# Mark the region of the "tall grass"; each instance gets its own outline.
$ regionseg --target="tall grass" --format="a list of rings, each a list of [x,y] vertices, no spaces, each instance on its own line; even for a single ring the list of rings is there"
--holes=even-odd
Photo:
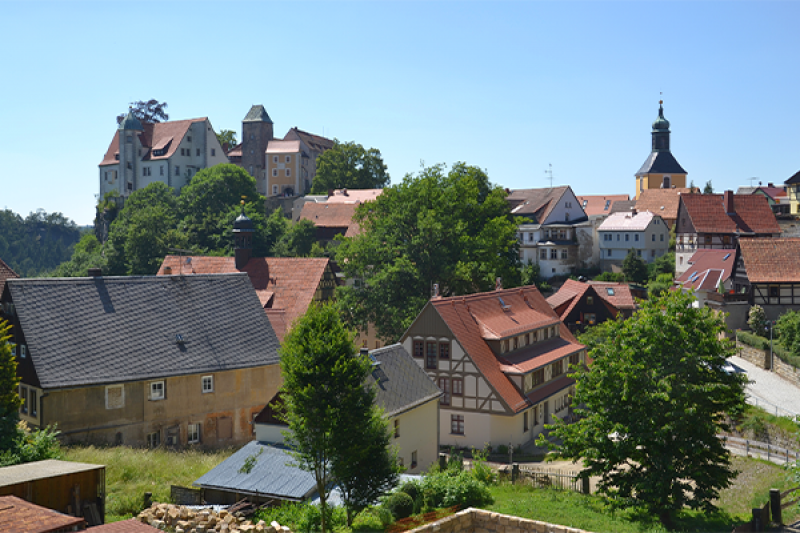
[[[63,449],[65,460],[106,465],[106,520],[110,522],[129,518],[142,510],[144,493],[151,492],[153,501],[170,502],[170,485],[191,486],[192,482],[219,464],[231,455],[233,450],[207,452],[198,450],[179,451],[136,449],[122,446],[113,447],[75,446]]]

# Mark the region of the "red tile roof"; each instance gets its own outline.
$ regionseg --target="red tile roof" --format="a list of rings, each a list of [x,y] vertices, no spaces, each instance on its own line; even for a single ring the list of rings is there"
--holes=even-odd
[[[568,279],[556,293],[547,298],[547,302],[564,321],[583,298],[586,293],[600,297],[611,316],[616,316],[620,309],[610,302],[613,298],[615,303],[620,302],[624,305],[625,310],[629,308],[622,295],[624,291],[623,286],[627,291],[627,295],[630,296],[630,291],[627,285],[623,284],[613,284],[615,295],[613,296],[608,295],[606,288],[600,287],[593,287],[592,285],[575,280]],[[632,295],[629,300],[633,302]]]
[[[571,378],[567,375],[565,375],[560,378],[551,382],[544,386],[530,392],[527,396],[527,398],[531,404],[535,404],[572,385],[575,383],[575,379]]]
[[[688,188],[676,188],[672,189],[647,189],[641,192],[639,197],[636,201],[636,208],[639,212],[647,210],[662,217],[671,225],[677,218],[678,210],[681,196],[692,194],[692,189]]]
[[[0,496],[0,531],[12,533],[46,533],[60,531],[69,531],[73,528],[83,529],[85,522],[83,518],[70,516],[33,504],[14,496]]]
[[[329,262],[329,258],[251,258],[241,271],[248,274],[262,304],[267,310],[267,315],[278,337],[282,340],[284,334],[297,318],[304,314],[313,300]],[[192,256],[190,264],[186,265],[186,257],[167,255],[156,275],[165,275],[164,268],[171,267],[171,275],[188,274],[209,274],[238,272],[235,266],[235,257],[225,257]]]
[[[341,228],[341,233],[346,237],[351,237],[360,233],[360,226],[352,221],[357,205],[353,203],[306,202],[303,206],[299,219],[304,220],[311,220],[317,227],[326,228]]]
[[[6,279],[12,278],[16,278],[20,277],[1,259],[0,259],[0,292],[2,292]]]
[[[691,256],[687,270],[674,281],[686,288],[709,290],[716,290],[720,281],[724,282],[730,278],[736,257],[735,250],[727,249],[700,249]]]
[[[732,194],[734,212],[730,214],[726,213],[722,194],[692,194],[681,197],[684,208],[692,223],[697,233],[737,233],[780,234],[781,230],[766,198],[761,195],[738,195]]]
[[[330,139],[314,134],[301,130],[296,127],[293,127],[288,131],[283,140],[289,140],[298,139],[303,141],[310,148],[319,152],[323,152],[333,147],[334,141]]]
[[[555,207],[560,199],[570,188],[566,185],[552,188],[528,189],[513,190],[506,198],[514,215],[529,216],[535,218],[534,222],[540,224],[544,223],[549,215]]]
[[[329,196],[326,201],[328,203],[362,203],[373,200],[383,193],[383,189],[335,189],[332,195]]]
[[[202,118],[156,123],[143,123],[144,131],[139,134],[139,139],[142,146],[153,150],[166,149],[164,154],[159,156],[153,156],[150,149],[142,156],[142,160],[162,160],[171,157],[175,152],[192,124],[196,122],[204,122],[208,118]],[[119,130],[117,130],[100,165],[110,165],[119,163],[115,155],[119,153]]]
[[[87,529],[87,533],[154,533],[160,530],[135,519],[127,520],[109,523],[93,527]]]
[[[635,299],[631,291],[630,286],[624,283],[589,281],[588,283],[593,287],[599,296],[605,300],[615,308],[619,310],[636,310],[636,304]],[[608,293],[610,288],[613,294]]]
[[[517,372],[522,368],[532,369],[550,362],[550,349],[562,356],[578,351],[584,348],[567,329],[534,286],[530,286],[463,296],[431,299],[430,303],[445,322],[459,343],[489,383],[513,411],[518,412],[531,405],[503,372],[504,369]],[[547,325],[559,325],[560,338],[544,343],[541,352],[523,350],[519,355],[513,354],[501,359],[495,356],[485,339],[511,335]],[[500,298],[507,308],[503,309]]]
[[[800,283],[800,238],[739,238],[739,245],[746,272],[750,283]]]
[[[600,215],[605,215],[610,214],[613,206],[616,201],[629,201],[630,197],[626,194],[620,195],[591,195],[577,196],[578,201],[582,207],[587,216]]]

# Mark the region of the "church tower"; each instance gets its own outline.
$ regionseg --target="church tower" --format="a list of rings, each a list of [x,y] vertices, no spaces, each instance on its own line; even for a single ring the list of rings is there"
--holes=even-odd
[[[261,194],[265,194],[266,189],[264,172],[266,168],[265,160],[267,144],[273,139],[273,122],[266,111],[263,105],[253,105],[248,113],[242,121],[242,140],[241,147],[242,153],[241,166],[252,176],[256,179],[257,189]]]
[[[687,173],[680,165],[670,151],[670,123],[665,119],[663,111],[663,101],[659,101],[659,116],[652,125],[652,144],[651,153],[645,162],[636,174],[636,183],[635,196],[637,200],[644,189],[672,188],[685,188]]]
[[[252,245],[253,235],[255,231],[253,222],[244,214],[244,200],[242,200],[241,213],[239,217],[235,220],[233,231],[235,243],[235,266],[237,270],[242,270],[252,256]]]

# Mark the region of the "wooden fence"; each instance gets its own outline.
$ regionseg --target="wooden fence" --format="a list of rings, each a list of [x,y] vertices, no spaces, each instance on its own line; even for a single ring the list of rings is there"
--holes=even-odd
[[[553,469],[548,469],[524,465],[513,464],[511,469],[512,481],[517,481],[537,487],[548,488],[553,488],[561,490],[569,490],[581,493],[590,494],[590,489],[589,479],[581,478],[577,472],[562,471]],[[515,471],[518,472],[515,476]]]
[[[722,435],[721,436],[727,446],[739,449],[745,452],[746,456],[756,455],[760,457],[764,457],[770,461],[783,461],[784,464],[800,460],[800,452],[772,445],[771,444],[758,441],[753,441],[732,436]]]

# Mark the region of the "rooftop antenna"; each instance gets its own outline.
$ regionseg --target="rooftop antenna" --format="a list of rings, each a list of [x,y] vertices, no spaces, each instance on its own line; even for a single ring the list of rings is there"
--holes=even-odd
[[[544,171],[546,176],[547,176],[546,179],[549,179],[550,183],[550,188],[554,187],[553,186],[552,164],[549,164],[549,168]]]
[[[756,177],[752,177],[747,179],[750,181],[750,185],[752,188],[754,181],[760,179]]]

